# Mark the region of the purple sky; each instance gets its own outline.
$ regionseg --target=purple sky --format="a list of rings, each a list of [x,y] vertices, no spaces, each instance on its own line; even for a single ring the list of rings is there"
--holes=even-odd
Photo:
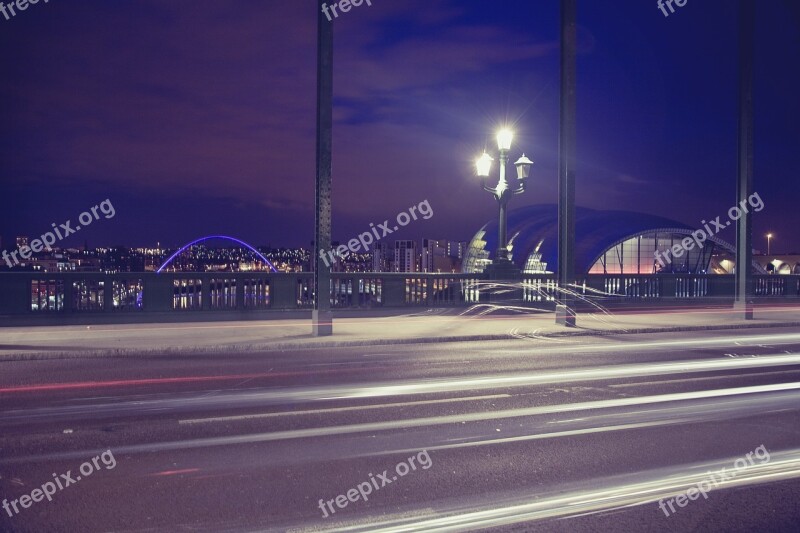
[[[39,3],[6,22],[0,15],[0,95],[0,191],[0,228],[4,249],[16,234],[37,235],[109,197],[118,211],[115,218],[95,223],[65,245],[178,245],[207,234],[228,233],[256,245],[307,246],[313,233],[316,13],[314,0],[221,0],[108,2],[86,1]],[[528,194],[515,198],[517,206],[556,202],[558,115],[558,1],[374,0],[337,18],[335,52],[334,239],[343,241],[427,198],[435,217],[414,223],[392,237],[467,239],[496,212],[492,199],[481,190],[470,163],[500,123],[513,123],[519,132],[513,156],[525,151],[535,162]],[[735,200],[737,47],[735,2],[724,0],[692,2],[666,19],[651,1],[619,0],[612,4],[581,0],[580,7],[578,203],[587,207],[632,210],[667,216],[691,225],[726,213]],[[756,245],[767,231],[774,231],[773,250],[800,251],[798,119],[800,115],[800,22],[790,1],[758,2],[756,187],[767,207],[755,217]]]

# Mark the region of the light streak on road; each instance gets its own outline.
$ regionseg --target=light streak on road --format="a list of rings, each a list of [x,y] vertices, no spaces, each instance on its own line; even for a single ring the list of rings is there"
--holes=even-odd
[[[484,410],[474,413],[311,428],[229,436],[192,439],[115,447],[115,452],[121,454],[149,453],[175,450],[330,437],[451,425],[457,429],[466,423],[485,422],[496,423],[500,420],[545,415],[633,407],[635,411],[604,415],[599,413],[579,419],[567,419],[566,422],[580,422],[571,429],[566,426],[559,426],[557,431],[551,431],[552,421],[545,421],[545,429],[538,428],[539,433],[522,430],[523,435],[498,438],[478,438],[476,443],[460,443],[427,447],[431,450],[575,435],[711,420],[719,420],[725,417],[735,418],[757,413],[800,408],[800,382],[670,394],[493,411]],[[0,459],[1,464],[82,457],[96,452],[80,451],[4,459]],[[664,406],[642,411],[642,405],[664,404]],[[392,450],[370,455],[394,453],[407,450]],[[683,405],[670,406],[674,402],[687,402]],[[616,421],[624,421],[624,424],[607,425]]]
[[[64,383],[54,383],[23,385],[0,388],[0,394],[25,393],[36,392],[87,389],[156,385],[167,385],[221,381],[228,381],[262,379],[270,379],[290,377],[305,376],[310,373],[306,371],[292,371],[290,372],[274,372],[243,374],[203,376],[183,376],[164,378],[147,378],[123,380],[95,381]],[[356,372],[367,372],[372,373],[382,369],[374,367],[357,369],[340,369],[326,370],[326,374],[341,372],[351,373]]]
[[[576,489],[573,484],[568,491],[548,496],[530,494],[530,502],[512,504],[508,501],[498,507],[496,503],[489,509],[463,509],[456,513],[443,510],[434,513],[439,516],[428,518],[396,518],[368,524],[342,524],[321,531],[394,533],[417,532],[442,533],[493,528],[537,520],[590,514],[650,503],[680,494],[698,483],[708,479],[708,469],[713,471],[730,466],[734,458],[701,464],[676,466],[665,469],[632,475],[590,480],[583,485],[604,487]],[[800,477],[800,449],[772,453],[771,462],[749,466],[737,472],[736,477],[719,482],[720,487],[713,487],[709,493],[717,490],[772,482]],[[658,508],[654,506],[653,511],[655,519],[664,518]],[[622,477],[632,480],[626,483],[620,483]],[[694,505],[703,505],[700,500]]]
[[[473,401],[478,401],[511,397],[511,395],[505,394],[499,394],[495,395],[489,395],[469,397],[450,398],[446,399],[395,403],[372,405],[364,405],[347,407],[311,410],[269,413],[207,418],[198,419],[180,420],[179,424],[190,424],[216,422],[227,422],[245,420],[249,420],[287,416],[303,416],[380,409],[429,405],[458,402]]]
[[[785,354],[744,359],[719,359],[590,367],[572,370],[542,372],[538,371],[492,376],[480,376],[450,379],[431,379],[361,385],[306,387],[260,391],[238,391],[221,393],[215,396],[192,396],[184,398],[126,401],[102,404],[57,406],[0,412],[0,422],[9,423],[16,421],[27,422],[40,418],[85,415],[94,418],[104,415],[120,416],[126,413],[139,414],[149,412],[160,413],[217,406],[230,407],[256,406],[280,403],[360,399],[515,388],[575,382],[588,382],[602,380],[620,380],[643,377],[711,372],[800,365],[800,354]]]
[[[582,344],[559,347],[547,347],[547,353],[561,353],[580,354],[584,352],[614,352],[621,353],[633,351],[673,349],[678,352],[680,348],[701,347],[707,348],[726,347],[732,345],[742,346],[736,342],[754,344],[769,341],[772,345],[783,344],[790,344],[800,341],[800,334],[775,334],[777,335],[739,336],[726,336],[716,335],[712,338],[706,339],[688,339],[672,341],[661,340],[646,342],[594,344]],[[518,348],[503,348],[492,352],[508,353],[513,351],[530,354],[530,346],[523,346]],[[478,351],[487,349],[478,347],[472,348],[468,344],[463,350],[468,351]]]

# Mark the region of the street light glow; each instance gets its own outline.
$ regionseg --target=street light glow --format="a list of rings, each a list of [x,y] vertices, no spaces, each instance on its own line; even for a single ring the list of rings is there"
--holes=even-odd
[[[484,152],[481,156],[476,159],[476,163],[477,175],[481,177],[488,177],[490,173],[493,159],[488,153]]]
[[[500,153],[500,170],[498,184],[491,188],[484,182],[483,186],[484,190],[492,194],[499,203],[498,243],[496,249],[496,258],[488,268],[492,271],[500,269],[504,272],[517,271],[510,259],[511,246],[507,237],[507,208],[510,197],[526,192],[526,183],[533,162],[523,154],[514,164],[516,168],[518,181],[515,188],[511,188],[506,176],[507,165],[509,161],[509,153],[513,141],[514,133],[510,128],[505,127],[499,130],[496,135],[498,145]],[[476,159],[477,174],[485,179],[489,177],[493,160],[484,149],[483,154]]]
[[[510,129],[504,128],[498,132],[497,137],[498,146],[500,150],[510,150],[512,144],[513,138],[513,133]]]

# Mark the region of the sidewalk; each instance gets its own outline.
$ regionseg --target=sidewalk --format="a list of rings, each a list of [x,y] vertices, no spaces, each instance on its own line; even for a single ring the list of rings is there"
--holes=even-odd
[[[553,313],[517,315],[460,316],[462,310],[436,309],[390,316],[334,318],[334,337],[312,338],[310,319],[281,319],[240,322],[225,322],[0,328],[0,360],[48,359],[158,354],[191,355],[220,352],[237,353],[354,346],[511,339],[573,336],[777,327],[792,327],[800,331],[800,306],[772,306],[756,308],[756,320],[746,321],[735,316],[731,309],[671,310],[624,312],[613,314],[578,314],[578,328],[566,328],[555,325]]]

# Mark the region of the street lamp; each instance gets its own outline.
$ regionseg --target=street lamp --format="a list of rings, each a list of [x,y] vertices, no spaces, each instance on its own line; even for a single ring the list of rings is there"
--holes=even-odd
[[[767,254],[769,257],[770,253],[770,249],[771,239],[773,237],[773,233],[769,233],[765,236],[767,237],[768,245],[768,250]]]
[[[505,128],[497,133],[497,142],[500,155],[500,174],[498,184],[494,187],[488,187],[484,181],[483,189],[492,194],[498,202],[499,208],[499,224],[498,245],[496,253],[496,258],[499,262],[508,261],[507,224],[507,205],[511,196],[525,192],[526,181],[529,176],[533,162],[523,154],[515,163],[517,171],[518,187],[513,190],[509,188],[509,184],[506,178],[506,166],[508,162],[508,155],[512,145],[514,135],[511,130]],[[486,151],[476,160],[476,167],[477,175],[485,179],[490,176],[493,159]]]

